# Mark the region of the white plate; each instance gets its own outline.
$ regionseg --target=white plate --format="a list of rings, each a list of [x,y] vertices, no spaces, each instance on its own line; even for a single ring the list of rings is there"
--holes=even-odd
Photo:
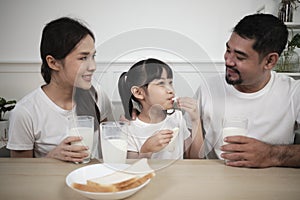
[[[132,195],[149,183],[151,179],[147,181],[143,184],[138,187],[128,190],[117,192],[109,192],[105,193],[97,192],[88,192],[76,189],[72,187],[72,183],[76,182],[77,183],[86,184],[86,180],[103,176],[110,174],[116,171],[117,170],[121,170],[126,168],[131,165],[123,164],[106,165],[102,164],[93,164],[95,165],[90,165],[79,168],[69,173],[66,178],[66,183],[70,188],[84,196],[91,199],[106,199],[111,200],[122,199]]]

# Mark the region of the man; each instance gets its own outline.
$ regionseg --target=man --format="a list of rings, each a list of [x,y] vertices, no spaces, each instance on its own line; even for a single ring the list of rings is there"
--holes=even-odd
[[[220,76],[207,79],[204,83],[200,85],[197,95],[200,104],[201,116],[205,133],[205,147],[207,154],[207,158],[218,158],[227,160],[225,165],[241,167],[254,167],[289,166],[291,167],[300,166],[300,145],[294,145],[294,130],[300,122],[300,82],[276,72],[272,71],[287,42],[288,32],[286,26],[277,18],[268,14],[255,14],[244,17],[234,28],[230,38],[226,45],[226,51],[224,56],[226,68],[225,77],[220,78]],[[246,117],[248,120],[248,129],[247,136],[236,136],[226,137],[223,142],[222,133],[222,122],[225,117]],[[223,145],[224,141],[230,144]]]

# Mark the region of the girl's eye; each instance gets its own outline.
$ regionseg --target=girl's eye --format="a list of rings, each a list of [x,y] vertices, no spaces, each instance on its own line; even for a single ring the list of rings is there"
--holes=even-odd
[[[87,59],[86,55],[85,57],[81,57],[80,60],[87,60]]]
[[[164,85],[166,83],[164,81],[160,81],[159,83],[158,81],[158,85]]]

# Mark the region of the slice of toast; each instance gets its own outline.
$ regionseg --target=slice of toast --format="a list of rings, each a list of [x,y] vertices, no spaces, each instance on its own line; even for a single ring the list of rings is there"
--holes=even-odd
[[[180,128],[176,127],[172,129],[173,133],[173,136],[171,140],[168,145],[164,148],[164,150],[172,152],[175,150],[177,137],[178,137],[179,129]]]
[[[139,178],[134,182],[126,186],[119,188],[118,188],[119,190],[117,191],[122,191],[131,189],[139,186],[146,182],[148,180],[152,178],[155,174],[154,173],[150,173],[146,175],[140,178]]]
[[[73,183],[73,187],[77,189],[92,192],[113,192],[122,191],[134,188],[140,186],[155,175],[154,171],[148,164],[147,159],[144,158],[138,161],[129,167],[123,170],[114,172],[114,173],[108,175],[87,180],[87,184]]]
[[[136,175],[125,173],[121,171],[117,171],[113,173],[102,177],[99,177],[87,180],[87,185],[97,186],[103,188],[111,188],[109,189],[113,191],[111,192],[118,191],[118,188],[124,187],[136,181],[138,177]]]
[[[72,183],[72,187],[79,190],[90,192],[114,192],[116,190],[114,186],[100,187],[99,187],[96,185],[90,185],[78,183],[73,182],[75,183]]]

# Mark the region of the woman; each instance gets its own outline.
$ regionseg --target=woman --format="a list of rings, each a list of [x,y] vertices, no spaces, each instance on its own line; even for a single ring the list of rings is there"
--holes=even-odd
[[[40,48],[42,62],[41,73],[46,84],[38,88],[26,96],[18,102],[10,117],[9,140],[7,146],[11,151],[11,157],[45,157],[54,158],[66,161],[80,162],[88,155],[86,151],[88,148],[84,146],[71,145],[72,142],[80,141],[81,137],[71,136],[67,136],[68,124],[68,118],[74,115],[90,115],[95,117],[95,130],[99,136],[99,125],[101,121],[105,121],[111,113],[110,103],[105,93],[101,90],[99,86],[92,84],[92,75],[96,68],[94,57],[96,52],[94,43],[95,39],[93,33],[85,26],[78,21],[67,17],[63,17],[55,20],[47,24],[43,30]],[[94,156],[101,157],[101,153],[95,148]]]

